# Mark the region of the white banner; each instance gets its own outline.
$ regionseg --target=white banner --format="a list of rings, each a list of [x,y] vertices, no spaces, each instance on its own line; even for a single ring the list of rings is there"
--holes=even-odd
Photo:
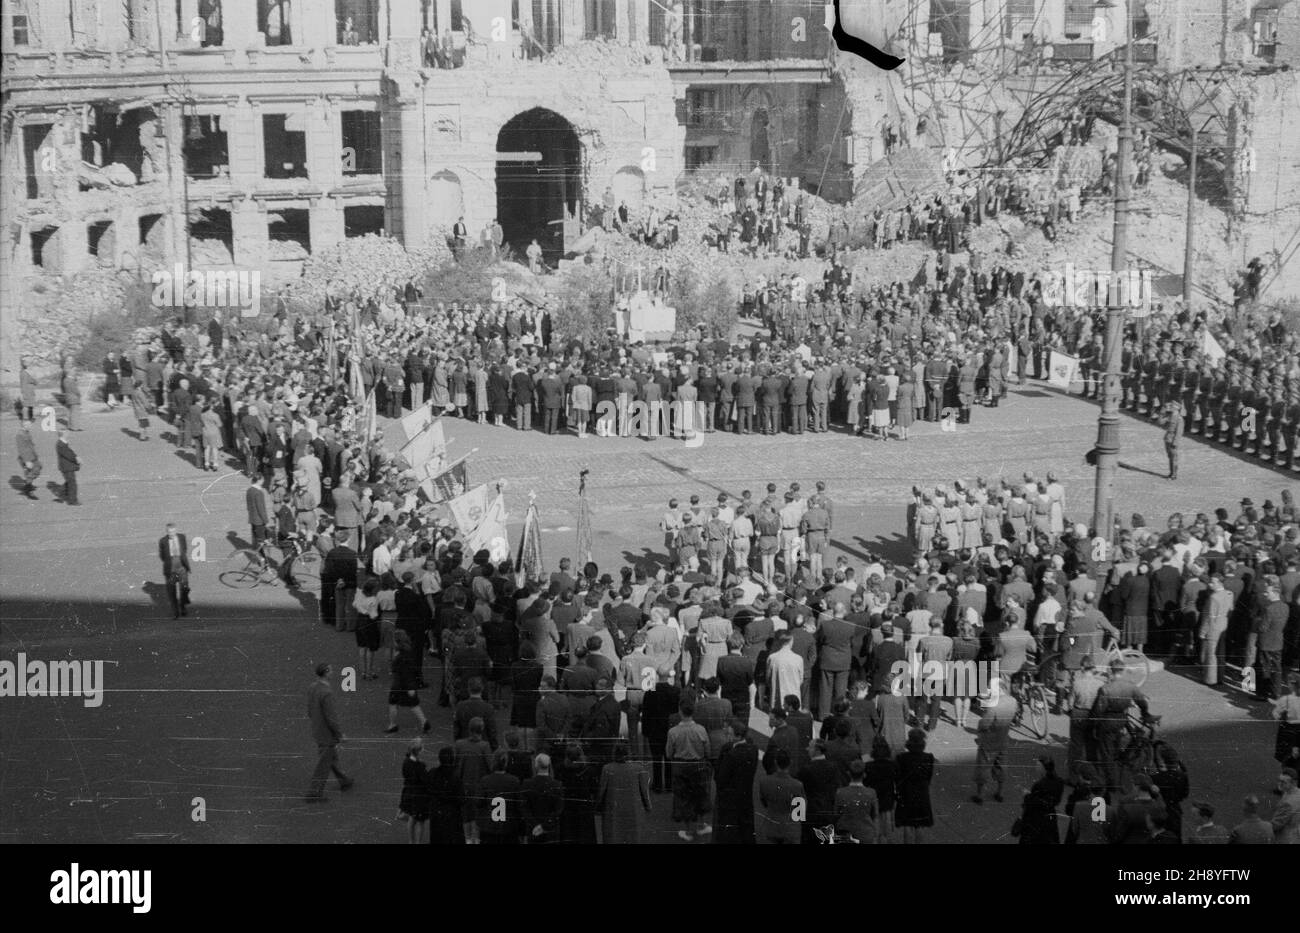
[[[420,476],[424,467],[433,460],[439,466],[445,457],[446,445],[441,419],[431,423],[419,434],[402,447],[400,452],[402,456]]]
[[[1068,390],[1071,384],[1080,381],[1078,377],[1079,363],[1078,358],[1053,350],[1050,355],[1049,382],[1056,387]]]
[[[488,486],[484,484],[448,501],[448,507],[462,534],[468,538],[479,528],[488,511]]]
[[[407,441],[411,441],[423,432],[433,422],[433,415],[429,406],[425,404],[410,414],[402,418],[400,423]]]
[[[466,544],[471,554],[481,549],[485,549],[492,553],[495,560],[500,561],[510,554],[506,524],[507,515],[502,494],[498,493],[488,507],[485,515],[474,532],[467,536]]]
[[[1201,343],[1201,350],[1212,360],[1217,362],[1226,356],[1226,352],[1218,341],[1207,330],[1203,335]]]

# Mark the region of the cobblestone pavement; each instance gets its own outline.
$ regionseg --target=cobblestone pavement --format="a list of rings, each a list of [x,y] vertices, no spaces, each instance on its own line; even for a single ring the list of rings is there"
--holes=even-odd
[[[72,442],[84,461],[80,509],[55,503],[53,436],[36,438],[46,468],[35,504],[10,489],[0,513],[0,657],[104,659],[107,691],[102,707],[86,708],[78,698],[6,698],[0,705],[0,841],[397,841],[405,831],[394,819],[404,741],[384,736],[386,682],[362,683],[354,693],[340,693],[345,765],[359,778],[355,791],[314,809],[298,800],[315,759],[302,704],[312,665],[323,658],[339,668],[355,662],[353,639],[316,624],[314,595],[296,597],[281,589],[231,590],[220,583],[222,563],[246,531],[243,501],[246,480],[233,466],[201,474],[168,443],[136,440],[128,413],[88,413]],[[844,434],[772,438],[711,434],[694,450],[679,441],[555,437],[448,421],[453,457],[476,448],[469,465],[473,483],[503,479],[515,544],[530,490],[537,492],[548,564],[575,550],[578,471],[588,468],[596,560],[604,567],[652,553],[660,540],[655,526],[668,498],[762,490],[767,483],[827,481],[835,503],[835,547],[855,557],[870,547],[899,558],[905,504],[910,486],[1056,469],[1067,489],[1067,513],[1091,512],[1091,472],[1082,459],[1095,437],[1096,407],[1031,386],[996,409],[977,408],[973,424],[953,434],[919,423],[910,442],[871,442]],[[1210,690],[1178,670],[1153,674],[1147,689],[1192,772],[1193,796],[1208,796],[1231,821],[1241,794],[1270,788],[1272,725],[1261,708],[1230,689]],[[1165,481],[1160,431],[1126,417],[1116,507],[1121,515],[1139,511],[1154,523],[1173,511],[1230,506],[1243,496],[1274,499],[1290,478],[1187,439],[1180,482]],[[945,722],[930,740],[941,764],[934,791],[936,841],[1005,841],[1039,744],[1018,735],[1009,764],[1008,803],[977,808],[967,802],[974,738]],[[168,519],[206,544],[207,560],[195,566],[192,616],[172,622],[159,579],[155,544]],[[0,418],[0,466],[15,486],[14,419]],[[667,797],[657,799],[651,837],[674,842]],[[450,739],[450,716],[434,707],[430,750]],[[1067,724],[1054,717],[1050,745],[1060,749]],[[197,797],[207,805],[206,821],[193,820]]]

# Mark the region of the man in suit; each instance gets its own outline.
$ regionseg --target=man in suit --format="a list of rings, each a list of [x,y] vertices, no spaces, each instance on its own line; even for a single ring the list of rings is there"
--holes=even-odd
[[[613,692],[613,680],[607,676],[599,676],[596,682],[595,691],[597,699],[583,723],[581,738],[588,760],[598,767],[612,761],[614,746],[618,741],[622,715],[622,709]]]
[[[20,467],[23,472],[23,485],[22,492],[29,499],[36,501],[34,482],[41,472],[41,463],[30,432],[31,420],[20,420],[20,426],[15,438],[15,445]]]
[[[540,406],[543,410],[545,430],[548,435],[554,435],[557,430],[559,413],[563,406],[565,393],[564,385],[558,377],[552,364],[537,385]]]
[[[484,725],[484,736],[494,752],[498,747],[498,733],[494,706],[483,698],[484,684],[480,677],[469,677],[468,688],[469,696],[455,704],[453,719],[453,739],[457,740],[469,737],[469,723],[476,718],[481,719]]]
[[[331,494],[334,507],[334,519],[336,526],[335,541],[356,551],[359,547],[358,529],[362,524],[361,505],[357,492],[352,486],[350,474],[344,474]]]
[[[81,467],[79,456],[74,452],[68,442],[68,433],[66,429],[60,429],[55,449],[57,458],[58,468],[64,479],[63,500],[66,504],[73,506],[81,505],[78,499],[77,474]]]
[[[252,546],[261,554],[263,545],[267,538],[267,529],[271,522],[271,516],[273,511],[270,497],[266,490],[264,473],[254,472],[250,479],[250,485],[246,492],[246,507],[248,519],[251,528]]]
[[[564,785],[551,775],[552,766],[550,755],[541,752],[534,760],[534,775],[521,784],[523,824],[527,841],[531,844],[540,844],[553,841],[558,833],[560,818],[564,808]]]
[[[402,573],[402,584],[395,593],[395,604],[396,614],[395,627],[406,631],[411,638],[414,653],[420,668],[417,677],[417,683],[420,689],[426,686],[422,672],[424,659],[428,643],[427,634],[432,622],[431,612],[428,603],[414,586],[415,573],[409,570]]]
[[[781,378],[774,372],[769,372],[761,381],[762,416],[761,421],[763,433],[767,435],[775,435],[781,432],[781,407],[785,392],[785,387]]]
[[[534,383],[531,373],[525,368],[521,368],[514,373],[511,378],[512,395],[514,399],[516,418],[516,429],[521,430],[530,430],[532,422],[532,409],[534,398]]]
[[[338,765],[338,748],[344,737],[339,723],[329,678],[333,671],[332,666],[322,661],[315,668],[316,679],[307,690],[307,711],[311,726],[312,736],[318,748],[318,759],[305,800],[310,803],[325,801],[324,786],[330,772],[334,774],[342,791],[350,789],[354,782]]]
[[[738,737],[724,746],[718,759],[715,778],[716,792],[716,803],[714,844],[751,844],[755,843],[754,784],[759,762],[758,750],[749,738],[747,721],[738,718],[731,721],[731,730]]]
[[[819,720],[824,720],[830,715],[832,703],[846,695],[852,656],[852,643],[857,630],[855,626],[846,620],[846,606],[842,603],[836,603],[830,616],[823,615],[819,622],[816,637],[820,675],[820,689],[818,697]]]
[[[791,755],[785,748],[776,749],[774,758],[775,772],[759,778],[759,797],[763,810],[756,822],[758,826],[758,841],[762,844],[799,844],[802,838],[801,821],[795,819],[797,814],[796,807],[798,800],[804,797],[804,788],[802,783],[790,775]]]
[[[752,433],[758,383],[755,376],[738,368],[736,381],[734,385],[735,401],[737,411],[736,424],[736,434],[748,434]]]
[[[519,844],[521,831],[520,817],[521,795],[521,780],[508,772],[509,754],[501,750],[493,757],[493,771],[482,778],[478,785],[474,798],[479,836],[482,844]]]
[[[169,522],[166,526],[166,534],[159,539],[159,556],[162,563],[165,584],[174,619],[186,614],[186,608],[189,603],[189,574],[191,570],[188,555],[188,542],[186,536],[178,533],[175,524]]]

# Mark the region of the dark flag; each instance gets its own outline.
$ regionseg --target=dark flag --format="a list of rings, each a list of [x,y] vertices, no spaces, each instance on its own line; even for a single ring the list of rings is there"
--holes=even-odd
[[[535,504],[535,496],[530,493],[530,503],[525,516],[518,555],[516,570],[522,574],[525,580],[537,580],[542,578],[544,570],[539,512]]]

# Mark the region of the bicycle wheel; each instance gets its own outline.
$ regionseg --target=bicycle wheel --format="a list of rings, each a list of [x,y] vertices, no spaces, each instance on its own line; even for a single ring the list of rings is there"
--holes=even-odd
[[[241,549],[234,552],[226,561],[219,578],[223,584],[231,588],[242,589],[253,588],[261,582],[263,572],[261,555],[251,549]]]
[[[322,561],[320,555],[315,549],[310,548],[292,560],[292,576],[297,582],[299,589],[311,591],[319,594]]]
[[[1026,687],[1025,704],[1028,714],[1028,724],[1031,731],[1037,738],[1042,739],[1046,738],[1048,732],[1047,723],[1047,713],[1048,705],[1045,691],[1040,684],[1031,684]]]
[[[1119,656],[1125,667],[1125,677],[1131,681],[1136,686],[1140,687],[1144,684],[1150,673],[1150,663],[1144,653],[1135,649],[1124,649]]]

